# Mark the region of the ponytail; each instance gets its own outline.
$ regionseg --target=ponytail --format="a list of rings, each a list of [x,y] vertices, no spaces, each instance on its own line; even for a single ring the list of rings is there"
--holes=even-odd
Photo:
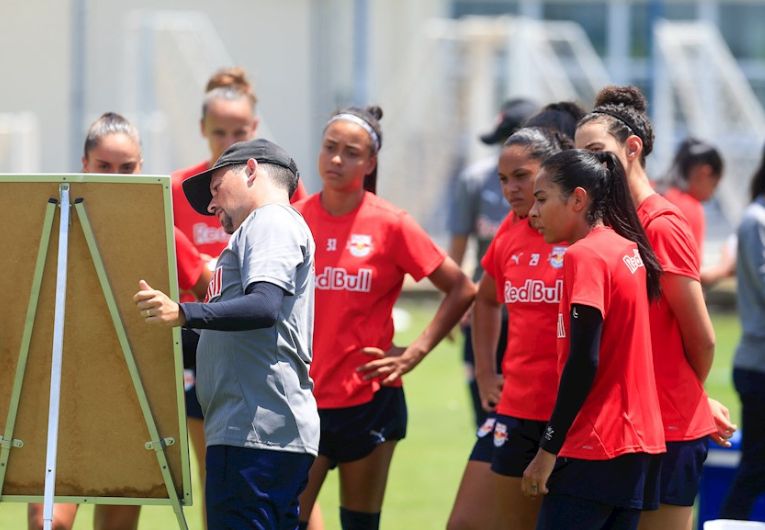
[[[660,296],[660,277],[662,270],[657,258],[649,242],[644,229],[641,224],[635,207],[630,194],[624,169],[617,156],[607,151],[593,153],[599,161],[603,163],[608,171],[606,206],[603,210],[603,222],[621,236],[636,243],[642,260],[646,270],[646,284],[649,298],[653,300]]]
[[[660,294],[660,277],[662,270],[640,222],[630,194],[624,169],[617,156],[610,152],[593,152],[586,150],[577,149],[564,151],[549,158],[543,163],[543,167],[553,183],[560,187],[564,196],[569,196],[575,188],[580,187],[587,191],[591,201],[586,217],[588,223],[592,225],[599,221],[612,228],[618,235],[636,243],[646,271],[646,285],[649,299],[656,299]]]

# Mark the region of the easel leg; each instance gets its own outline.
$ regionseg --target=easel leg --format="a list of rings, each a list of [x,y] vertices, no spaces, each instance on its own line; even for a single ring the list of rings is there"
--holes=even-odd
[[[47,204],[32,282],[19,354],[4,432],[0,438],[0,487],[0,499],[2,499],[2,492],[11,448],[23,446],[23,442],[13,439],[16,420],[22,387],[28,360],[29,350],[46,260],[57,202],[56,199],[51,198]]]
[[[55,489],[60,397],[66,298],[69,223],[70,216],[69,191],[69,184],[61,184],[59,188],[61,197],[60,204],[61,212],[59,230],[57,272],[53,337],[50,393],[45,482],[44,497],[44,530],[51,530],[52,526]]]
[[[94,265],[109,311],[138,399],[145,422],[151,437],[150,448],[154,449],[168,493],[170,501],[179,523],[179,528],[186,530],[188,528],[180,501],[170,471],[164,448],[167,442],[160,437],[140,376],[117,305],[114,295],[109,283],[105,267],[82,199],[77,199],[74,205],[82,227]]]

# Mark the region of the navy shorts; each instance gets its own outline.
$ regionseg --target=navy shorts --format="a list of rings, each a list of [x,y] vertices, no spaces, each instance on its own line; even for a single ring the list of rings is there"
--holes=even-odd
[[[708,436],[696,440],[676,442],[666,442],[667,453],[663,455],[661,464],[660,501],[663,504],[681,506],[693,506],[698,492],[702,473],[708,450]]]
[[[366,457],[378,446],[387,441],[401,440],[405,437],[407,425],[407,408],[403,388],[399,387],[382,387],[375,394],[372,401],[356,406],[333,409],[319,409],[321,428],[319,454],[329,459],[333,467],[340,463],[355,461]]]
[[[299,507],[298,498],[305,487],[314,457],[310,454],[219,445],[212,445],[207,448],[206,459],[206,483],[205,487],[207,520],[207,528],[221,530],[257,529],[262,530],[295,530],[298,526]]]
[[[590,530],[594,529],[605,530],[636,530],[638,527],[641,511],[636,509],[614,507],[607,504],[566,495],[547,495],[542,502],[537,522],[536,530]]]
[[[551,476],[548,482],[549,496],[562,495],[592,501],[596,503],[618,508],[641,510],[651,510],[659,507],[659,487],[661,468],[661,455],[652,455],[644,453],[630,453],[608,460],[585,460],[570,458],[558,458]]]
[[[490,463],[492,471],[499,474],[512,477],[522,477],[525,469],[537,453],[541,436],[548,422],[516,418],[511,416],[491,413],[478,430],[476,443],[470,456],[470,460]]]

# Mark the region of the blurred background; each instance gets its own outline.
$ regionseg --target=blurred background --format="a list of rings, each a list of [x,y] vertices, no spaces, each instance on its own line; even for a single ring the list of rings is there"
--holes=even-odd
[[[589,109],[596,91],[606,83],[638,84],[648,96],[657,136],[656,153],[649,158],[649,174],[658,178],[667,168],[676,145],[690,133],[719,146],[728,164],[708,221],[709,253],[730,229],[746,201],[745,189],[765,137],[765,31],[765,2],[753,0],[562,0],[257,0],[149,0],[4,0],[0,9],[0,67],[3,97],[0,101],[0,172],[78,172],[86,126],[106,110],[121,112],[138,125],[144,140],[145,172],[163,174],[199,161],[206,151],[198,126],[204,85],[211,73],[222,66],[243,65],[254,83],[262,124],[258,133],[280,142],[296,157],[310,192],[318,189],[315,161],[322,127],[334,108],[351,103],[378,103],[383,107],[385,146],[381,153],[381,195],[410,211],[435,236],[445,233],[444,206],[451,180],[465,164],[493,152],[477,141],[477,135],[490,129],[501,101],[514,96],[530,97],[541,104],[564,99],[576,100]]]
[[[667,171],[677,145],[690,134],[716,145],[725,157],[725,173],[713,199],[705,205],[707,220],[705,262],[714,262],[747,203],[748,182],[760,157],[765,136],[765,0],[215,0],[1,0],[0,11],[0,172],[79,172],[83,139],[88,125],[105,111],[119,111],[138,126],[144,142],[144,172],[164,174],[199,162],[209,155],[199,124],[204,87],[211,73],[224,66],[244,66],[258,96],[259,136],[274,139],[294,155],[309,193],[319,189],[316,161],[323,125],[338,106],[375,103],[383,107],[384,146],[380,154],[379,194],[412,213],[434,238],[446,245],[448,200],[456,175],[470,163],[498,152],[478,142],[478,135],[492,130],[500,104],[510,97],[527,97],[542,105],[557,100],[573,100],[590,110],[596,92],[605,84],[635,84],[645,91],[656,134],[655,152],[648,159],[648,174],[658,179]],[[411,434],[394,462],[383,528],[442,528],[473,438],[458,344],[445,342],[409,380]],[[718,340],[715,368],[707,383],[708,392],[729,405],[738,420],[738,400],[731,383],[731,357],[741,329],[729,305],[713,313]],[[435,306],[435,299],[418,300],[410,293],[402,308],[413,316],[410,336],[426,325]],[[23,528],[24,506],[0,508],[0,528]],[[329,482],[323,492],[329,528],[336,528],[337,483]],[[173,515],[166,509],[142,519],[141,529],[170,528]],[[191,513],[192,528],[199,524],[198,506]],[[90,518],[83,516],[77,528],[86,528]]]

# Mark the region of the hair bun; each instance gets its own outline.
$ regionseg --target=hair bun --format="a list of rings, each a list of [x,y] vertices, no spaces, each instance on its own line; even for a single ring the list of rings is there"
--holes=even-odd
[[[371,106],[367,106],[365,110],[377,120],[379,121],[383,116],[383,111],[380,106],[374,105],[369,105]]]
[[[640,89],[634,86],[617,86],[611,85],[601,89],[596,98],[595,107],[609,105],[621,105],[634,108],[636,111],[644,113],[647,109],[647,102]]]
[[[205,92],[209,92],[214,89],[228,87],[233,88],[244,93],[250,93],[252,88],[245,71],[242,67],[229,67],[218,70],[214,73],[208,81]]]

